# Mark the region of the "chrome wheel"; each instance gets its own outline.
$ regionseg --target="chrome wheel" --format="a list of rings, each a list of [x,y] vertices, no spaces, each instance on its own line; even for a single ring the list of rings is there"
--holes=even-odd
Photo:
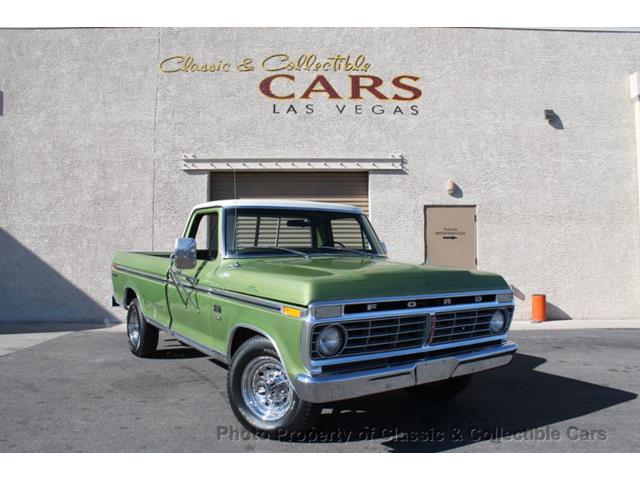
[[[140,323],[139,316],[137,310],[130,310],[127,321],[127,329],[129,340],[132,346],[137,349],[139,345],[140,341]]]
[[[285,372],[279,361],[269,356],[260,356],[250,361],[242,373],[241,390],[244,402],[254,415],[264,421],[277,421],[283,418],[290,410],[293,404],[293,391]]]

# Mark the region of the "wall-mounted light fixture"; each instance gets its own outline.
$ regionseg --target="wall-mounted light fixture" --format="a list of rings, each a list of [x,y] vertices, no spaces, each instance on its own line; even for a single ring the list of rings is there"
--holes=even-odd
[[[447,194],[456,198],[462,198],[463,194],[463,192],[459,185],[457,185],[454,181],[449,179],[447,182]]]
[[[554,110],[550,109],[545,109],[544,112],[544,117],[548,122],[551,126],[557,129],[563,129],[564,127],[562,121],[558,115]]]
[[[455,189],[456,185],[455,184],[452,180],[448,180],[447,183],[447,192],[449,195],[453,195],[455,193]]]

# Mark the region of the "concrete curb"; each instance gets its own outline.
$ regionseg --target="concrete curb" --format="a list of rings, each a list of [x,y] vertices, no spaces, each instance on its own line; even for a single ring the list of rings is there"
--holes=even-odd
[[[67,331],[61,331],[59,332],[44,332],[28,333],[6,334],[0,335],[0,356],[2,356],[22,350],[47,341],[70,333]]]
[[[522,320],[514,320],[511,325],[510,331],[533,330],[557,330],[592,329],[640,329],[640,319],[621,319],[615,320],[593,319],[585,319],[583,320],[550,320],[540,323],[534,323],[530,321]]]

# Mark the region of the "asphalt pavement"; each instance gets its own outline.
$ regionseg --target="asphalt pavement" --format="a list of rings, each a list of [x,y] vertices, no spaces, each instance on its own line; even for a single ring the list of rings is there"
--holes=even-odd
[[[503,452],[640,452],[640,329],[612,329],[515,331],[511,336],[522,348],[511,366],[478,374],[469,389],[459,398],[450,402],[418,401],[399,391],[326,405],[316,427],[303,436],[270,441],[248,434],[234,418],[226,398],[226,369],[168,336],[162,336],[157,357],[143,360],[129,353],[124,331],[110,329],[77,331],[56,336],[0,356],[0,452],[69,452],[76,451],[109,452],[203,451],[324,452],[444,452],[448,451]]]

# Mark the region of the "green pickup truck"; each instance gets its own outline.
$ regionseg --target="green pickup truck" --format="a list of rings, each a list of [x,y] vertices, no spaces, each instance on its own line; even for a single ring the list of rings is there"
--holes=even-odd
[[[504,279],[497,274],[424,265],[410,265],[387,260],[385,248],[361,209],[347,205],[281,200],[228,200],[200,204],[193,209],[173,252],[117,253],[112,265],[113,302],[126,308],[129,349],[137,356],[154,356],[160,330],[228,365],[227,387],[230,404],[238,420],[248,429],[266,436],[310,429],[323,403],[400,389],[418,397],[447,399],[463,391],[474,373],[509,364],[519,347],[506,339],[514,309],[513,294]]]

